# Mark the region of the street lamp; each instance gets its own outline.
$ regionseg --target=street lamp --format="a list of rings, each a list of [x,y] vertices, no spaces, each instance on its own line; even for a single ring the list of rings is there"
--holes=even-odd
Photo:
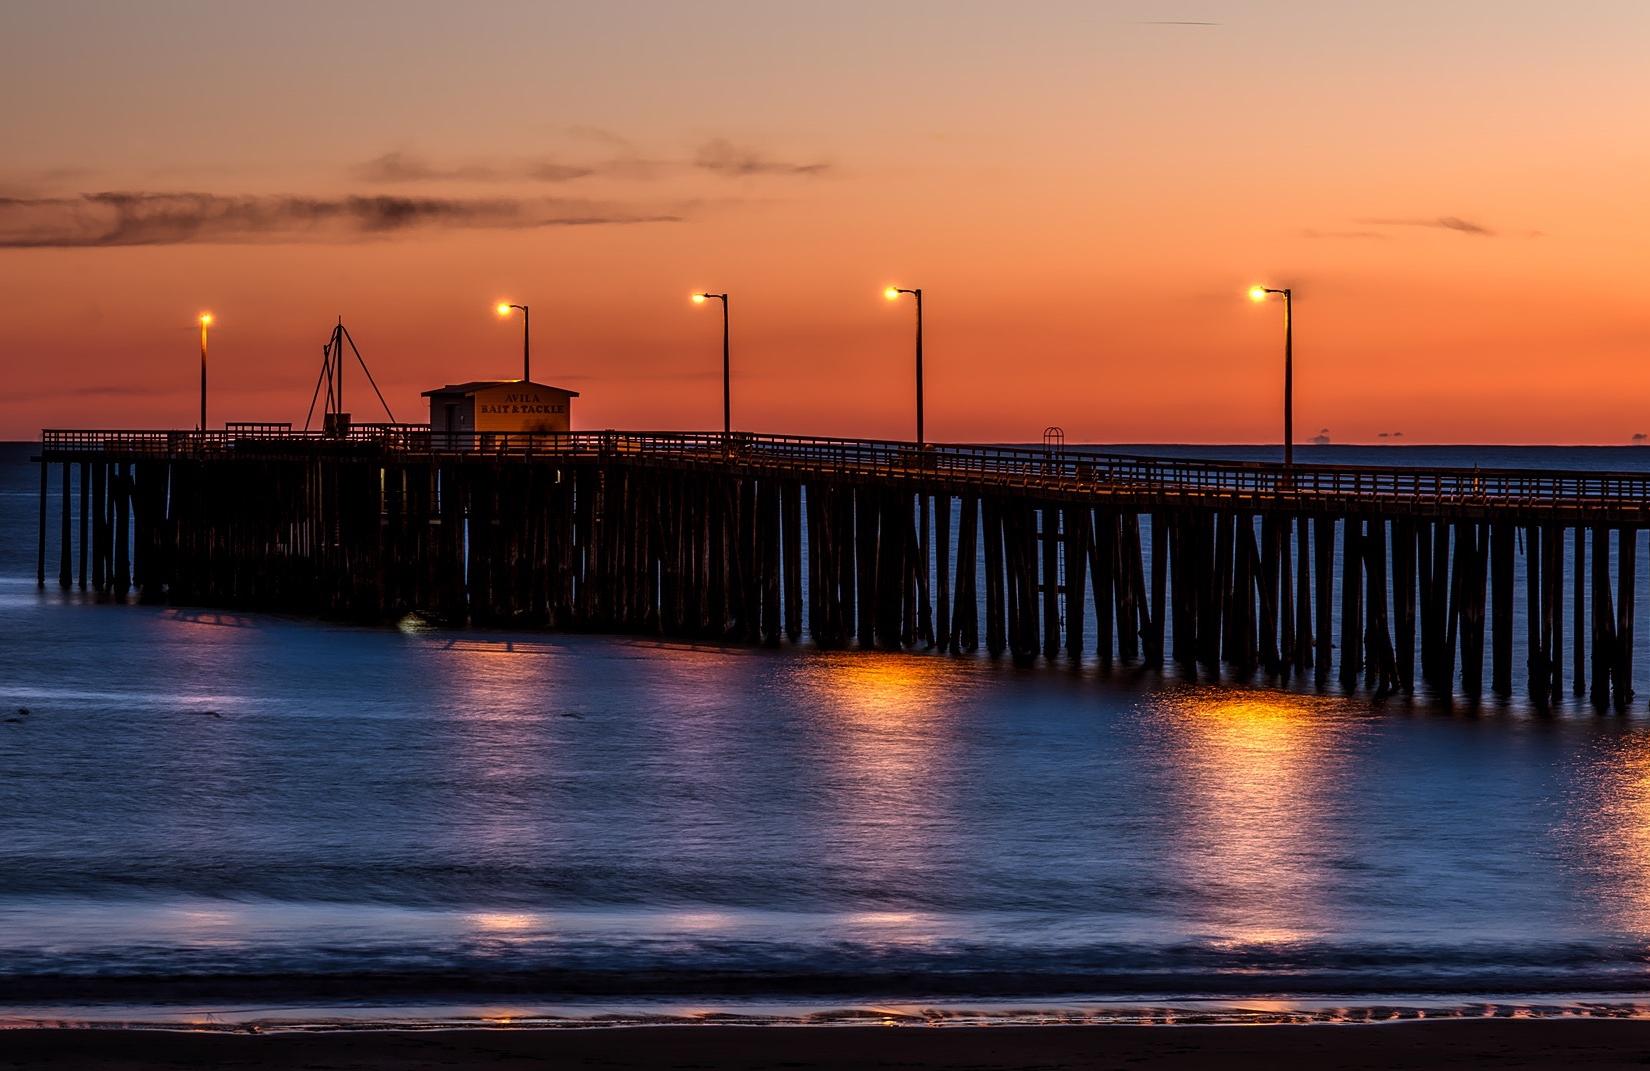
[[[199,430],[204,434],[207,429],[207,376],[208,330],[214,319],[212,312],[202,312],[198,318],[200,326],[200,415]]]
[[[731,434],[730,370],[729,357],[729,316],[728,293],[694,293],[690,299],[696,304],[702,304],[709,299],[716,299],[721,302],[722,312],[722,355],[724,434],[725,438]]]
[[[923,375],[923,315],[922,308],[923,292],[921,288],[908,289],[889,286],[884,291],[884,296],[890,301],[896,301],[900,295],[909,294],[915,298],[916,324],[915,351],[916,397],[916,442],[920,447],[924,442],[924,398]]]
[[[523,314],[523,374],[522,378],[524,382],[530,382],[530,330],[529,307],[524,304],[513,304],[501,302],[496,307],[496,312],[501,318],[509,315],[512,310],[520,310]]]
[[[1249,289],[1249,298],[1256,303],[1263,302],[1272,294],[1283,296],[1285,337],[1284,434],[1283,446],[1285,466],[1292,466],[1292,288],[1270,288],[1258,285]]]

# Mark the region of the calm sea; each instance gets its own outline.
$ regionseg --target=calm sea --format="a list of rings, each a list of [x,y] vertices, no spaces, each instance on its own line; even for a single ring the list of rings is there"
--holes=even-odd
[[[1650,732],[1643,697],[1624,718],[1573,705],[1542,717],[1517,703],[1447,708],[1422,697],[1387,700],[1061,665],[1024,670],[987,658],[757,650],[554,634],[355,627],[284,617],[106,603],[34,584],[36,472],[22,447],[0,454],[0,1017],[261,1018],[706,1014],[937,1014],[1104,1015],[1107,1008],[1254,1009],[1635,1006],[1650,987]],[[1650,469],[1650,452],[1558,449],[1327,449],[1302,459]],[[1650,696],[1650,647],[1636,660]]]

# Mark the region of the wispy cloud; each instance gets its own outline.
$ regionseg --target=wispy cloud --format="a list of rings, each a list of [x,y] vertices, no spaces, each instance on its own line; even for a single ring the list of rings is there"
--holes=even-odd
[[[819,176],[831,170],[831,164],[821,160],[790,160],[775,157],[755,147],[716,137],[698,145],[687,159],[649,158],[619,136],[593,128],[576,128],[568,136],[606,153],[599,158],[572,162],[550,155],[509,160],[473,161],[441,163],[407,150],[392,150],[357,165],[351,172],[356,179],[373,184],[546,182],[565,183],[597,176],[635,181],[651,181],[696,170],[728,178],[759,176]]]
[[[430,229],[517,229],[678,221],[680,214],[576,199],[444,198],[354,195],[332,198],[286,195],[227,195],[187,192],[105,192],[53,198],[0,198],[0,248],[80,248],[207,243],[330,241],[389,236]]]
[[[180,392],[173,385],[112,384],[57,386],[39,389],[8,392],[7,402],[34,402],[53,399],[115,398],[135,398],[158,397]]]
[[[1455,216],[1440,216],[1428,218],[1378,218],[1362,219],[1357,221],[1360,225],[1371,226],[1428,228],[1448,230],[1467,235],[1481,237],[1492,237],[1497,235],[1497,231],[1474,221]]]
[[[565,164],[552,159],[524,160],[508,164],[467,163],[454,165],[438,165],[421,156],[401,151],[391,151],[365,162],[354,169],[355,177],[367,182],[384,184],[457,181],[464,182],[492,182],[521,179],[555,183],[573,181],[597,173],[597,167]]]
[[[831,164],[823,161],[809,161],[801,162],[775,159],[752,147],[738,145],[724,138],[715,138],[700,145],[693,159],[693,165],[702,170],[729,177],[769,175],[816,176],[831,170]]]

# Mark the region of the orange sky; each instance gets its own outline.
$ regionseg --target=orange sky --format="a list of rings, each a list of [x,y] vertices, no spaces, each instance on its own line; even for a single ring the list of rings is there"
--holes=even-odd
[[[0,438],[30,438],[43,426],[192,426],[197,399],[194,315],[213,309],[212,419],[303,419],[329,325],[342,314],[402,420],[420,419],[418,391],[448,381],[517,374],[520,325],[491,313],[498,298],[532,304],[536,378],[580,390],[576,427],[712,428],[721,421],[718,317],[686,296],[705,287],[732,293],[735,425],[752,430],[901,437],[911,435],[911,308],[880,297],[887,282],[926,289],[929,439],[1033,440],[1055,423],[1074,441],[1272,442],[1281,418],[1281,310],[1244,299],[1252,281],[1297,288],[1296,438],[1327,428],[1335,442],[1374,440],[1621,443],[1650,427],[1650,302],[1646,288],[1650,5],[1631,0],[1562,9],[1539,3],[1135,3],[772,5],[268,5],[41,3],[0,8],[0,349],[11,384],[0,400]],[[332,212],[349,197],[409,198],[421,221],[364,233],[349,217],[297,220],[285,195]],[[121,229],[84,194],[140,194],[141,224]],[[350,405],[359,419],[379,419],[357,379]],[[195,216],[156,195],[207,194]]]

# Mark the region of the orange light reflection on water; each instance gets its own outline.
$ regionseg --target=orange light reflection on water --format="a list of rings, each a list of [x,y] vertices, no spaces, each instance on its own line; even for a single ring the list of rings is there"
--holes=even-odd
[[[464,845],[508,851],[518,844],[531,842],[538,809],[536,798],[553,774],[558,751],[553,714],[539,704],[550,700],[557,661],[568,655],[547,644],[514,641],[464,641],[434,644],[440,651],[442,670],[429,701],[441,718],[441,729],[453,738],[441,751],[455,769],[455,785],[471,786],[449,811],[448,835]]]
[[[942,660],[904,656],[865,657],[857,654],[822,659],[805,669],[802,685],[858,726],[882,729],[901,729],[927,722],[944,711],[941,702],[945,683],[956,678]]]
[[[1193,698],[1170,713],[1185,810],[1178,856],[1195,883],[1212,891],[1219,905],[1212,936],[1236,946],[1287,943],[1330,931],[1334,927],[1324,888],[1330,832],[1323,819],[1343,757],[1344,724],[1324,715],[1321,707],[1309,698],[1281,693],[1231,698]]]
[[[894,889],[930,862],[953,803],[943,787],[953,779],[945,774],[959,747],[952,725],[957,677],[954,666],[936,658],[844,655],[812,660],[799,679],[817,711],[819,775],[829,781],[823,796],[835,809],[822,813],[824,848],[865,879],[871,888]],[[921,919],[888,912],[880,917],[878,929],[890,940],[922,940]]]
[[[1625,929],[1650,937],[1650,733],[1638,726],[1618,738],[1603,742],[1589,770],[1578,817],[1586,847],[1587,868],[1599,882],[1599,909]]]
[[[488,911],[471,913],[467,918],[471,925],[477,930],[491,934],[504,934],[530,932],[543,926],[540,917],[532,913],[518,912],[498,912]]]

